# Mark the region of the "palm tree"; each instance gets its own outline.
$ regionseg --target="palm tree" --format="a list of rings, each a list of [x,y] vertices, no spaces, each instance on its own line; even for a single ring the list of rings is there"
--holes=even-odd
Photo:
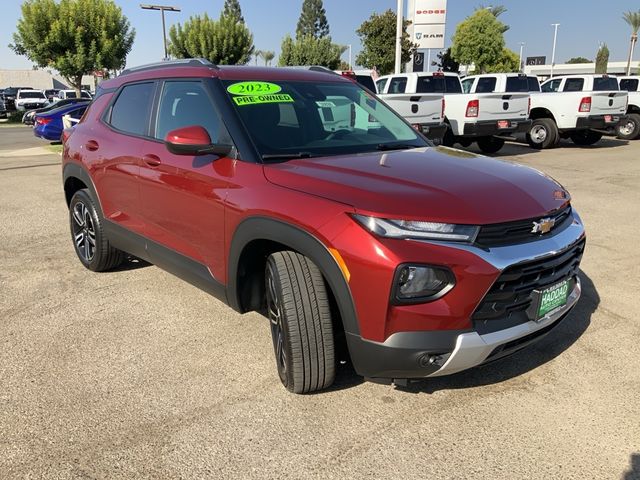
[[[253,53],[254,58],[255,60],[255,64],[258,65],[258,59],[262,57],[263,57],[264,53],[262,50],[255,50]]]
[[[266,66],[270,65],[271,61],[273,60],[275,56],[275,52],[266,50],[262,52],[262,58],[264,59],[265,65]]]
[[[635,45],[638,40],[638,32],[640,29],[640,9],[636,12],[628,11],[623,14],[623,18],[627,24],[631,27],[632,31],[630,45],[627,67],[627,75],[630,75],[631,69],[631,63]]]
[[[494,6],[493,5],[487,6],[480,4],[477,10],[486,10],[497,19],[501,15],[507,11],[506,7],[502,5],[498,5]],[[503,24],[502,29],[503,34],[511,28],[507,25]]]

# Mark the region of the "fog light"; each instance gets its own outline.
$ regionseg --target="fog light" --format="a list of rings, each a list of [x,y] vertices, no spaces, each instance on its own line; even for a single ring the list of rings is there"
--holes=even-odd
[[[418,303],[435,300],[445,294],[454,286],[455,280],[451,271],[445,268],[439,267],[415,265],[406,265],[401,265],[397,268],[394,283],[394,293],[393,297],[396,303]]]

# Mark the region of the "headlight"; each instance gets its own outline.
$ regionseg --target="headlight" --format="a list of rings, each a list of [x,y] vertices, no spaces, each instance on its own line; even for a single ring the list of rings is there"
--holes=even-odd
[[[472,243],[475,239],[479,230],[479,226],[461,225],[409,220],[388,219],[359,215],[355,214],[353,218],[370,231],[382,237],[404,239],[422,239],[452,241],[467,242]]]
[[[453,274],[448,268],[424,265],[403,264],[397,267],[394,277],[392,297],[392,302],[396,304],[418,303],[432,301],[441,297],[453,288],[455,282],[455,278]]]

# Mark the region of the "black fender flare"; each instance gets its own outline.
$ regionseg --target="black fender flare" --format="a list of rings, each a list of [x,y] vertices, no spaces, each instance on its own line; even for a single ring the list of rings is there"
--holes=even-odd
[[[250,217],[241,222],[234,233],[229,251],[228,266],[227,297],[228,304],[236,311],[241,311],[237,281],[238,266],[242,252],[251,241],[258,240],[269,240],[285,245],[307,257],[318,267],[331,288],[339,310],[346,333],[359,335],[360,331],[355,308],[349,286],[339,265],[326,246],[312,234],[298,227],[282,221],[266,217]]]
[[[86,170],[79,165],[74,163],[68,163],[63,168],[63,189],[69,178],[76,178],[82,181],[88,188],[92,197],[96,202],[101,217],[104,218],[99,195],[98,195],[90,175]]]

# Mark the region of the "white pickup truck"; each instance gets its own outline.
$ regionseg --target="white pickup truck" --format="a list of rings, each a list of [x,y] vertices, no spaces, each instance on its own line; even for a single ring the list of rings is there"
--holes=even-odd
[[[627,140],[631,140],[640,138],[640,77],[636,76],[630,77],[618,77],[618,81],[620,90],[628,92],[627,120],[618,124],[616,131],[618,137]]]
[[[506,138],[518,132],[524,132],[528,130],[531,122],[528,118],[529,110],[529,92],[513,93],[463,93],[459,77],[455,73],[432,72],[422,72],[385,76],[377,80],[376,85],[380,97],[386,101],[390,94],[395,94],[394,101],[401,94],[410,99],[425,92],[443,93],[445,105],[444,112],[447,129],[443,138],[443,144],[449,146],[459,143],[466,147],[475,141],[484,153],[494,153],[500,150],[504,144]]]
[[[490,74],[467,77],[463,83],[466,91],[474,92],[487,90],[502,93],[515,91],[520,92],[527,90],[531,93],[531,103],[530,116],[532,123],[526,137],[530,147],[537,149],[551,148],[557,146],[561,138],[570,138],[575,144],[583,146],[591,145],[599,141],[604,133],[612,132],[617,126],[626,120],[626,111],[627,93],[620,91],[616,79],[605,75],[574,75],[549,79],[539,86],[537,77],[516,73]]]
[[[444,86],[435,84],[444,80],[422,82],[417,86],[413,95],[406,95],[407,76],[403,75],[392,77],[388,76],[380,77],[376,82],[376,88],[378,95],[384,102],[435,143],[440,143],[448,128],[444,121],[445,102],[444,97]]]

